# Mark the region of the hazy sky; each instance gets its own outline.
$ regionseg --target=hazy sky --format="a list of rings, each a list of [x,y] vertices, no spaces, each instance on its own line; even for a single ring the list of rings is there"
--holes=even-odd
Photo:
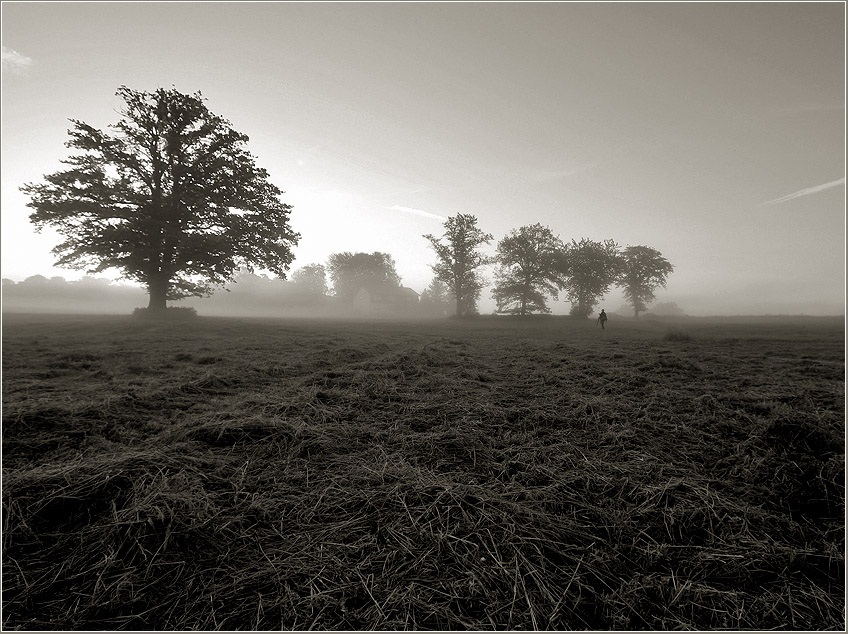
[[[182,92],[202,91],[211,110],[251,137],[249,147],[294,207],[292,226],[302,234],[293,269],[340,251],[385,251],[393,255],[404,284],[420,292],[429,284],[434,256],[422,233],[441,234],[443,217],[472,213],[497,242],[515,227],[540,222],[567,240],[585,238],[658,248],[676,268],[657,302],[675,301],[690,314],[842,313],[845,289],[845,6],[842,2],[756,3],[344,3],[2,3],[2,276],[18,280],[37,273],[75,279],[83,273],[52,268],[55,233],[34,234],[19,186],[61,168],[70,117],[104,128],[117,120],[117,86],[149,90],[173,85]],[[610,311],[624,303],[616,290],[603,303]],[[486,289],[480,309],[489,313],[495,305]],[[557,303],[554,312],[567,313],[568,303]]]

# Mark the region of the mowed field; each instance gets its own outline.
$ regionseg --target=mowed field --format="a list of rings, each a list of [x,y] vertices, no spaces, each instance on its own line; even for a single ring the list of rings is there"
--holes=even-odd
[[[613,317],[603,332],[594,322],[555,317],[364,323],[203,318],[170,326],[120,317],[3,316],[3,624],[5,628],[206,630],[213,629],[844,629],[845,340],[842,318],[696,319],[636,322]]]

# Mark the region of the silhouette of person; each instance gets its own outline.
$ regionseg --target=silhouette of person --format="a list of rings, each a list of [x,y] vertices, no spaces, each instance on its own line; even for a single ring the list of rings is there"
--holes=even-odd
[[[607,316],[604,309],[602,309],[600,313],[597,322],[601,325],[602,329],[605,329],[605,324],[607,320]]]

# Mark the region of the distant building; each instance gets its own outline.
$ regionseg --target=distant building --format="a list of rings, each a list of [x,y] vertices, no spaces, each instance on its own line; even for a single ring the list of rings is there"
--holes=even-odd
[[[353,299],[353,310],[360,314],[399,314],[413,312],[417,307],[419,300],[419,294],[409,287],[395,286],[388,283],[384,284],[371,284],[363,287],[356,293]]]

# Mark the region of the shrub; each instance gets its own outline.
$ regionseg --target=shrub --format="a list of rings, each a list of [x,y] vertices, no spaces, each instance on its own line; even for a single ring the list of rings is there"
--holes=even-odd
[[[137,319],[165,321],[184,321],[197,318],[197,312],[195,308],[191,307],[167,307],[165,311],[150,312],[148,308],[136,308],[133,312],[133,317]]]
[[[682,329],[676,328],[672,328],[667,330],[663,337],[663,341],[676,342],[687,342],[694,341],[694,337]]]

